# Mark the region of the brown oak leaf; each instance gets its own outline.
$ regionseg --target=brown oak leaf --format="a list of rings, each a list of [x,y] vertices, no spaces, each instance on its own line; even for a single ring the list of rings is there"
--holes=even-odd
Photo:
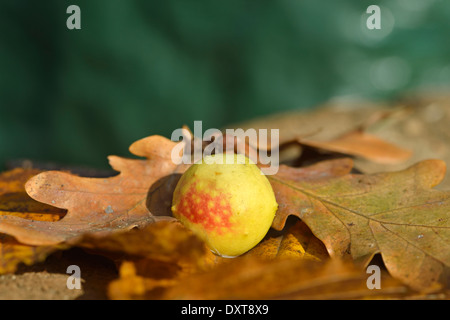
[[[185,171],[186,166],[177,166],[171,160],[171,152],[176,143],[160,136],[151,136],[133,143],[130,147],[130,152],[148,159],[130,159],[114,156],[109,157],[110,165],[120,174],[109,178],[86,178],[59,171],[50,171],[41,173],[29,180],[26,184],[26,191],[33,199],[46,204],[67,210],[67,214],[60,220],[55,222],[45,221],[36,221],[10,215],[0,215],[0,232],[13,236],[22,243],[34,245],[53,245],[87,233],[101,233],[106,234],[116,231],[127,230],[137,226],[143,226],[153,222],[168,218],[153,215],[149,210],[146,202],[150,187],[161,178]]]
[[[387,164],[393,164],[405,161],[413,155],[411,151],[392,144],[373,135],[365,132],[363,130],[357,129],[344,134],[333,139],[324,141],[314,140],[310,138],[299,138],[298,142],[303,145],[311,147],[339,153],[361,157],[378,163]]]
[[[248,256],[236,259],[231,259],[222,263],[210,270],[179,278],[166,278],[158,279],[141,276],[133,262],[124,262],[120,268],[120,277],[109,285],[108,294],[111,299],[187,299],[191,300],[202,299],[324,299],[362,299],[382,297],[400,298],[409,293],[406,287],[386,274],[382,274],[383,287],[379,290],[369,290],[366,285],[367,275],[351,264],[342,262],[338,259],[328,260],[324,263],[300,259],[283,258],[277,259],[261,259],[255,256]]]

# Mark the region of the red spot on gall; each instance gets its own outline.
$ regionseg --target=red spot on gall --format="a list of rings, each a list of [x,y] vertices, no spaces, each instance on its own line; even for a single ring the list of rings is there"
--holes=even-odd
[[[211,186],[204,188],[204,191],[197,188],[196,183],[193,183],[186,193],[180,197],[180,201],[177,207],[177,210],[180,215],[184,216],[193,223],[202,225],[207,231],[214,231],[221,234],[232,226],[230,219],[232,216],[232,211],[227,194],[222,193],[214,197],[209,191],[215,187]]]

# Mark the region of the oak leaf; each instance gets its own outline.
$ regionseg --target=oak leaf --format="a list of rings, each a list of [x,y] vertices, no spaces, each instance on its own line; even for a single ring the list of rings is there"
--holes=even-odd
[[[216,266],[221,258],[216,256],[207,248],[205,243],[180,223],[175,221],[159,221],[143,228],[122,232],[117,232],[104,236],[96,234],[87,234],[80,238],[73,239],[73,245],[87,249],[92,253],[105,255],[121,264],[120,271],[121,279],[111,282],[110,287],[111,295],[117,299],[142,299],[145,292],[145,298],[154,298],[152,290],[160,291],[161,287],[174,284],[187,276],[208,270]]]
[[[117,232],[106,235],[100,234],[87,234],[69,241],[66,243],[79,247],[88,249],[92,252],[103,253],[107,253],[111,257],[118,259],[135,260],[145,260],[176,265],[180,268],[201,269],[207,268],[214,263],[215,255],[204,245],[206,244],[180,223],[176,221],[159,221],[138,229],[134,229],[124,232]]]
[[[26,185],[26,191],[33,199],[46,204],[67,210],[67,214],[60,220],[55,222],[43,221],[35,221],[10,215],[0,215],[0,232],[11,235],[22,243],[34,245],[53,245],[87,233],[101,233],[106,234],[117,231],[130,229],[137,226],[144,226],[150,223],[167,218],[154,216],[148,209],[146,201],[150,186],[163,177],[185,170],[185,166],[177,166],[171,160],[171,152],[176,143],[160,136],[151,136],[133,143],[130,147],[130,152],[138,156],[146,157],[146,160],[136,159],[130,159],[114,156],[109,157],[110,164],[119,174],[110,178],[91,178],[81,177],[64,172],[54,171],[43,172],[29,180]]]
[[[361,157],[374,162],[385,164],[393,164],[403,162],[410,158],[413,153],[409,150],[405,149],[383,140],[372,134],[367,133],[362,130],[358,129],[346,133],[333,139],[322,141],[309,138],[299,138],[298,142],[303,145],[311,147],[339,153]]]
[[[224,262],[211,270],[176,279],[157,279],[140,276],[133,262],[125,262],[120,269],[120,278],[109,284],[108,295],[111,299],[187,299],[191,300],[202,299],[344,299],[365,299],[379,296],[383,297],[400,298],[409,293],[408,288],[384,273],[381,280],[384,285],[381,290],[368,290],[366,283],[367,275],[351,264],[342,262],[338,259],[321,262],[287,258],[281,259],[263,259],[248,256]]]
[[[398,113],[402,113],[402,108],[369,108],[358,105],[355,109],[343,111],[340,107],[321,108],[313,112],[305,112],[274,115],[264,118],[255,119],[235,126],[245,130],[250,129],[275,129],[279,130],[279,141],[259,141],[251,146],[255,149],[264,149],[269,150],[275,148],[280,149],[280,159],[285,162],[290,161],[308,161],[310,156],[309,151],[313,150],[316,162],[318,153],[336,153],[368,160],[373,164],[392,165],[403,163],[412,157],[413,153],[410,149],[371,133],[374,127],[381,126],[390,118],[395,118]]]
[[[305,222],[314,234],[324,243],[332,257],[352,257],[358,264],[365,265],[379,252],[390,274],[416,289],[423,290],[430,287],[437,281],[444,270],[450,266],[450,193],[431,189],[442,181],[445,173],[445,163],[438,160],[428,160],[419,163],[403,171],[368,175],[352,174],[328,179],[304,180],[292,179],[287,176],[270,176],[271,184],[276,191],[277,201],[283,204],[278,211],[273,225],[275,229],[282,230],[288,215],[295,215]]]

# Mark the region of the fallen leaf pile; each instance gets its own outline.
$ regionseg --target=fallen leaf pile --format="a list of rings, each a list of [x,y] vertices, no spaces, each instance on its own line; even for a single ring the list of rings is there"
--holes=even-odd
[[[65,211],[50,206],[44,205],[30,198],[25,191],[24,185],[29,178],[39,173],[39,171],[31,169],[27,170],[19,169],[14,170],[0,174],[0,216],[2,219],[7,217],[24,219],[26,221],[40,220],[41,221],[54,222],[59,220],[65,215]],[[19,242],[11,236],[0,233],[0,274],[9,273],[15,271],[19,263],[31,264],[42,261],[51,253],[59,249],[62,246],[32,246]]]
[[[170,211],[173,189],[188,165],[175,165],[171,160],[171,153],[177,143],[160,136],[151,136],[131,144],[130,152],[145,159],[132,159],[110,156],[109,163],[119,174],[108,178],[81,177],[67,172],[17,169],[0,174],[0,274],[14,273],[20,263],[28,265],[43,261],[53,252],[78,247],[115,261],[119,277],[108,284],[107,293],[110,299],[327,299],[418,298],[438,292],[447,297],[447,273],[450,263],[450,192],[433,189],[445,176],[445,163],[439,160],[422,161],[402,171],[368,174],[354,173],[351,156],[360,156],[383,163],[402,161],[410,156],[410,152],[357,129],[328,141],[316,141],[302,137],[281,142],[280,149],[296,143],[316,150],[348,155],[344,157],[334,157],[306,166],[281,165],[277,174],[268,176],[279,205],[271,230],[257,246],[242,256],[232,259],[221,258],[210,252],[204,243],[172,217]],[[367,285],[366,267],[376,260],[376,256],[381,256],[381,290],[370,290]],[[259,147],[245,145],[236,151],[253,152]]]

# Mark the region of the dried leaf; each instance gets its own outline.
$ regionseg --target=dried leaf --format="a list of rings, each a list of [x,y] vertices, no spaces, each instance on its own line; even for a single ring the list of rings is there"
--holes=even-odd
[[[321,299],[325,298],[340,299],[362,299],[376,296],[389,297],[400,297],[408,293],[408,289],[396,281],[384,275],[381,281],[386,285],[380,290],[369,290],[366,285],[367,275],[355,268],[350,264],[335,260],[330,260],[325,263],[321,263],[299,259],[259,259],[255,257],[246,257],[225,262],[207,272],[201,273],[178,279],[150,279],[138,275],[134,266],[129,263],[122,265],[119,279],[111,283],[108,290],[110,298],[115,299],[247,299]]]
[[[20,217],[26,219],[44,221],[58,221],[65,215],[66,211],[54,207],[43,204],[34,200],[28,196],[25,190],[25,185],[26,181],[40,172],[39,170],[29,169],[14,169],[0,174],[0,216],[6,215]]]
[[[403,162],[410,158],[413,152],[405,149],[387,142],[373,135],[360,130],[354,130],[331,140],[325,141],[317,141],[310,139],[301,138],[298,140],[301,144],[312,147],[340,153],[350,155],[358,156],[378,163],[389,164],[393,164]]]
[[[288,184],[276,183],[279,181],[287,181],[298,182],[300,183],[304,181],[325,181],[332,178],[346,175],[351,171],[353,163],[351,159],[345,158],[340,159],[324,161],[306,167],[294,168],[283,165],[281,165],[277,174],[273,176],[268,176],[269,180],[272,184],[277,201],[279,205],[278,211],[272,224],[275,229],[280,230],[283,228],[287,216],[292,215],[297,215],[300,207],[303,205],[302,199],[298,199],[298,205],[294,195],[292,197],[292,187]]]
[[[98,253],[102,252],[113,253],[118,257],[126,260],[122,262],[119,270],[120,278],[110,283],[109,294],[112,299],[155,299],[161,292],[161,288],[173,285],[190,275],[209,270],[217,265],[222,259],[213,254],[200,239],[178,222],[160,221],[138,230],[112,234],[105,237],[99,237],[95,235],[86,235],[76,245],[93,250]]]
[[[120,278],[111,282],[108,287],[108,298],[114,300],[131,300],[154,299],[158,298],[161,293],[161,290],[176,284],[178,280],[170,278],[168,280],[166,277],[160,278],[152,278],[144,277],[138,274],[137,269],[134,262],[126,261],[120,266],[119,275],[120,273]]]
[[[60,247],[54,246],[35,246],[25,245],[18,242],[10,236],[0,234],[0,274],[11,273],[15,272],[19,264],[32,265],[32,264],[44,261],[47,256],[54,252],[63,248],[61,245]]]
[[[438,160],[427,160],[419,163],[403,171],[368,175],[353,174],[322,180],[301,181],[273,175],[270,180],[277,196],[277,200],[284,204],[277,213],[273,226],[278,230],[282,229],[288,215],[296,215],[305,222],[315,235],[324,243],[332,257],[342,257],[349,256],[362,265],[366,265],[376,253],[380,253],[389,272],[396,278],[416,289],[426,289],[438,280],[445,267],[450,266],[450,193],[431,189],[441,181],[445,174],[445,164]]]
[[[124,232],[118,232],[107,235],[97,234],[86,234],[80,238],[76,238],[69,242],[70,244],[89,249],[98,252],[108,253],[122,259],[135,260],[144,259],[169,263],[192,267],[205,268],[214,256],[202,241],[189,230],[178,222],[174,221],[160,221],[140,229],[135,229]]]
[[[141,160],[127,159],[114,156],[109,157],[110,164],[115,170],[120,171],[119,175],[109,178],[90,178],[80,177],[63,172],[55,171],[43,172],[29,180],[26,185],[26,189],[29,195],[37,201],[68,210],[64,218],[57,222],[35,221],[9,215],[0,216],[0,231],[13,236],[23,243],[35,245],[53,245],[86,233],[101,233],[106,234],[120,230],[127,230],[137,226],[142,226],[165,218],[152,216],[146,205],[147,194],[151,185],[163,177],[185,170],[185,167],[175,165],[171,160],[171,152],[176,143],[159,136],[152,136],[138,141],[131,145],[130,150],[133,154],[147,158],[147,160]]]
[[[45,221],[58,221],[65,215],[65,211],[38,202],[32,199],[26,194],[24,186],[26,181],[31,177],[40,172],[37,170],[25,169],[16,169],[0,174],[0,216],[6,215],[18,217],[25,219]],[[0,274],[15,272],[18,265],[22,263],[29,265],[38,262],[43,261],[48,255],[63,247],[37,246],[23,245],[10,236],[0,234]]]
[[[323,261],[329,258],[328,252],[322,242],[316,238],[302,221],[298,221],[281,235],[273,237],[270,236],[265,238],[262,242],[245,254],[245,256],[254,256],[271,259],[280,258],[296,258],[319,261]]]

